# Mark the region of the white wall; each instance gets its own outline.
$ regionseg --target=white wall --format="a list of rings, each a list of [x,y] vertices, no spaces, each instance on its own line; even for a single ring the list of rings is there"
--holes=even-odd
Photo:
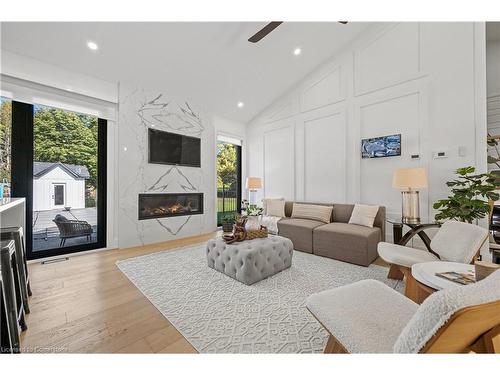
[[[54,208],[53,192],[54,188],[54,184],[62,184],[66,187],[64,189],[65,199],[64,206],[68,206],[74,209],[81,208],[85,208],[85,179],[76,179],[58,166],[44,175],[39,178],[33,180],[33,211],[37,211],[50,210]]]
[[[476,76],[481,76],[481,68],[474,65],[476,55],[484,52],[484,24],[462,23],[394,23],[377,25],[363,33],[353,44],[319,68],[253,120],[248,127],[249,175],[263,176],[265,187],[259,196],[282,196],[288,199],[327,202],[356,202],[385,205],[389,215],[400,215],[400,193],[392,188],[392,173],[396,168],[423,166],[429,170],[429,188],[422,191],[421,202],[423,219],[433,218],[432,202],[447,195],[446,181],[452,178],[454,169],[468,165],[476,165],[483,171],[486,167],[482,154],[485,134],[487,124],[479,119],[482,109],[476,105]],[[360,159],[360,143],[362,138],[402,133],[402,156],[376,159]],[[437,151],[447,151],[447,159],[434,159],[432,154]],[[459,156],[459,146],[465,147],[465,156]],[[410,154],[420,154],[420,160],[411,160]],[[481,159],[476,163],[476,150]]]
[[[69,94],[74,93],[84,95],[90,98],[94,98],[106,101],[112,103],[118,103],[118,92],[116,83],[108,82],[81,74],[66,70],[60,67],[49,64],[8,51],[2,50],[1,59],[1,73],[4,75],[43,85],[49,88],[55,88],[67,91]]]

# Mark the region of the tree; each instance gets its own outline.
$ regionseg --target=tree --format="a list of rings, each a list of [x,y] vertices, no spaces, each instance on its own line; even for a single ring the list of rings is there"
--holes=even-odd
[[[10,182],[11,158],[10,159],[11,151],[11,127],[12,109],[12,105],[11,101],[5,100],[1,100],[0,117],[0,181],[1,183],[4,179]]]
[[[34,122],[34,157],[35,161],[57,162],[80,165],[84,165],[88,168],[90,175],[89,185],[96,187],[97,177],[97,117],[84,115],[58,109],[45,107],[35,107]]]
[[[234,145],[226,143],[217,143],[217,188],[227,190],[232,187],[232,185],[236,183],[236,173],[237,159],[236,148]]]

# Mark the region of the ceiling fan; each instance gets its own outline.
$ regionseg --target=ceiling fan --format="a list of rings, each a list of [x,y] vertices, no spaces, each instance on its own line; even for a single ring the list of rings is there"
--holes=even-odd
[[[266,36],[283,23],[283,21],[274,21],[269,23],[256,33],[247,40],[252,43],[256,43],[258,42]],[[337,21],[342,24],[346,24],[349,22],[347,21]]]

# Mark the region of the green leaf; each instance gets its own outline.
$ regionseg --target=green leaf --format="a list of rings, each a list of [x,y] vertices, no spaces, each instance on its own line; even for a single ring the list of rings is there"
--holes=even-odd
[[[433,208],[439,211],[435,216],[437,221],[451,219],[458,220],[470,223],[477,219],[483,218],[489,214],[490,208],[487,199],[498,200],[500,196],[496,191],[500,175],[500,170],[498,174],[488,173],[474,174],[476,167],[469,166],[455,170],[459,178],[447,182],[446,185],[451,188],[451,193],[446,199],[442,199],[433,204]]]

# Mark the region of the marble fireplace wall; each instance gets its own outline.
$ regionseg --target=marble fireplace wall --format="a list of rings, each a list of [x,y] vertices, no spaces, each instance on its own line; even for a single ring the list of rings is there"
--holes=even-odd
[[[121,83],[120,87],[119,130],[119,247],[123,248],[165,241],[177,238],[197,235],[216,230],[215,198],[215,132],[210,116],[195,104],[172,96],[168,91],[152,90]],[[201,168],[148,164],[148,129],[150,128],[177,133],[201,138]],[[204,193],[204,214],[198,215],[145,220],[138,221],[138,194],[147,192],[186,193]]]

